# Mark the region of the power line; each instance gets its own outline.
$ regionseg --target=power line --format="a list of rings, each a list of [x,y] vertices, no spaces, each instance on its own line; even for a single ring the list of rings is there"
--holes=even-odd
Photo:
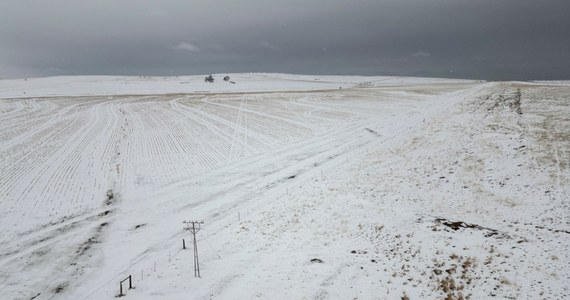
[[[196,234],[201,228],[201,224],[205,224],[204,223],[203,221],[183,221],[186,225],[185,229],[190,231],[192,233],[193,237],[194,259],[194,265],[195,277],[200,277],[200,272],[199,263],[198,252]]]

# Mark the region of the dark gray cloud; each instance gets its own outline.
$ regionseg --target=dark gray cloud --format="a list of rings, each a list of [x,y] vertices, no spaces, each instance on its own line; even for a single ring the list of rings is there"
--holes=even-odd
[[[248,0],[241,1],[229,0],[83,0],[1,0],[0,5],[0,77],[90,74],[157,75],[203,74],[219,72],[277,72],[317,74],[405,75],[491,79],[570,79],[570,19],[566,16],[570,8],[570,1],[564,0],[356,0],[292,0],[282,1]]]

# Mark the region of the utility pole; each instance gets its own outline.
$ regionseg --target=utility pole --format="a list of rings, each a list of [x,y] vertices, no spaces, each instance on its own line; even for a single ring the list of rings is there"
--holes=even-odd
[[[186,230],[188,230],[192,233],[193,237],[194,257],[194,265],[195,277],[200,277],[199,261],[198,256],[198,250],[197,245],[196,234],[201,228],[201,224],[205,224],[204,223],[203,221],[183,221],[186,225]]]

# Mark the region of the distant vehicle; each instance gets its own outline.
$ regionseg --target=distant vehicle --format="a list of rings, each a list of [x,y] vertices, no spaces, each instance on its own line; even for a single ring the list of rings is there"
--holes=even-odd
[[[205,77],[205,82],[208,82],[213,83],[214,81],[214,77],[211,75]]]

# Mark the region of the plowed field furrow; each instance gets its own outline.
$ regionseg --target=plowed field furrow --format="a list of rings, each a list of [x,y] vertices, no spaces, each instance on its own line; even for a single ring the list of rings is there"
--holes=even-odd
[[[174,173],[173,165],[174,166],[173,162],[179,161],[181,162],[186,153],[186,139],[181,137],[179,134],[177,138],[175,126],[172,122],[169,117],[164,118],[164,112],[162,117],[159,117],[156,112],[152,112],[151,116],[156,119],[158,125],[159,123],[162,132],[160,144],[162,147],[162,151],[161,158],[164,160],[161,163],[165,173]]]
[[[129,116],[129,120],[135,120],[128,126],[133,129],[129,134],[129,138],[125,145],[128,157],[121,159],[128,165],[127,161],[144,161],[145,165],[130,171],[128,181],[136,181],[137,174],[148,170],[156,174],[166,174],[170,173],[168,170],[172,171],[169,166],[163,166],[167,164],[173,165],[172,159],[166,157],[171,154],[170,146],[165,146],[164,135],[171,135],[164,131],[169,129],[164,125],[160,119],[164,117],[157,117],[157,113],[153,112],[150,107],[154,103],[139,102],[135,104],[129,103],[124,106]],[[194,148],[183,144],[194,141],[189,139],[182,141],[177,141],[179,150],[182,147],[187,154],[190,150],[192,154],[188,154],[189,159],[194,155],[198,155]],[[152,180],[159,180],[160,175]],[[177,156],[181,153],[173,153]],[[127,182],[126,178],[121,182]],[[129,151],[129,149],[134,149],[134,151]],[[171,137],[166,139],[173,139]]]
[[[278,121],[282,123],[288,124],[293,127],[295,128],[297,127],[301,127],[298,129],[303,130],[310,131],[310,128],[301,124],[290,121],[292,120],[275,115],[270,114],[266,112],[258,111],[246,110],[246,112],[247,112],[261,118],[267,118],[273,120],[273,122]],[[237,110],[239,111],[239,107],[236,107],[231,105],[219,103],[212,101],[204,100],[206,103],[217,106],[222,107],[224,107]]]
[[[168,132],[167,136],[168,142],[166,145],[168,146],[171,153],[179,157],[185,153],[185,138],[181,131],[179,127],[178,128],[179,123],[176,118],[178,115],[172,112],[170,108],[163,107],[165,112],[166,118],[155,111],[155,116],[162,124],[167,131]]]
[[[19,182],[26,181],[21,179],[28,174],[35,174],[31,176],[37,176],[40,169],[46,169],[45,163],[52,158],[54,154],[62,149],[66,139],[76,131],[75,127],[81,126],[84,121],[80,119],[77,113],[68,120],[62,120],[55,125],[45,130],[46,136],[32,144],[27,148],[21,152],[0,162],[0,166],[6,176],[0,177],[0,190],[5,191],[7,197]]]
[[[274,111],[276,115],[287,117],[288,119],[300,121],[305,121],[310,125],[314,120],[304,118],[306,115],[307,107],[301,105],[297,102],[291,96],[285,97],[285,95],[277,94],[273,95],[269,104],[273,113]],[[251,98],[248,104],[248,109],[256,111],[263,111],[266,104],[266,99],[260,98],[257,96],[252,99]]]
[[[141,109],[138,103],[124,102],[123,108],[128,115],[130,133],[127,141],[126,142],[126,154],[122,156],[124,162],[129,161],[138,161],[139,164],[147,162],[146,157],[146,153],[148,150],[148,146],[144,147],[145,143],[145,138],[149,136],[149,134],[145,132],[147,128],[145,128],[146,120],[142,119],[139,113]],[[134,166],[128,175],[124,177],[126,179],[121,182],[126,183],[127,179],[134,181],[134,177],[139,172]]]
[[[47,115],[52,111],[48,109],[48,106],[55,107],[55,104],[52,102],[48,102],[38,101],[35,99],[28,99],[19,101],[15,100],[11,100],[16,102],[9,102],[10,100],[5,100],[6,107],[4,112],[0,114],[0,122],[22,121],[26,122],[33,121],[28,117],[38,115]]]
[[[325,118],[320,118],[311,114],[313,110],[311,107],[302,105],[293,98],[282,99],[282,101],[280,110],[284,113],[291,114],[291,118],[297,122],[301,122],[304,121],[312,127],[314,128],[317,133],[319,129],[318,128],[331,121]]]
[[[167,111],[171,124],[168,125],[176,132],[176,136],[181,138],[181,140],[186,141],[195,137],[196,136],[205,135],[210,137],[210,143],[214,145],[215,151],[223,157],[227,151],[230,139],[219,127],[220,125],[211,122],[195,110],[179,104],[174,99],[170,104],[173,109]],[[196,132],[195,128],[200,128],[200,130]],[[185,149],[189,146],[186,144]],[[191,132],[191,135],[186,134]],[[173,120],[178,120],[177,122]]]
[[[41,137],[36,134],[45,129],[47,123],[48,124],[57,121],[57,117],[62,116],[57,114],[57,110],[62,109],[60,106],[50,102],[51,106],[50,108],[46,107],[38,108],[40,110],[29,113],[24,116],[0,121],[4,124],[6,124],[0,134],[0,140],[4,141],[6,147],[6,151],[13,151],[12,148],[19,147],[21,143],[31,139],[32,140]]]
[[[204,157],[204,155],[200,156],[201,161],[206,162],[205,167],[208,168],[212,168],[220,164],[223,160],[224,154],[222,150],[220,150],[223,144],[223,140],[220,139],[218,135],[212,133],[209,128],[203,125],[198,123],[202,129],[200,133],[194,130],[195,126],[188,126],[193,132],[193,139],[197,140],[197,144],[199,147],[205,149],[200,151],[200,153],[210,153],[215,155],[207,155],[211,157]],[[172,118],[166,118],[170,121],[161,120],[163,124],[164,128],[170,128],[172,124],[167,124],[172,122]],[[173,110],[167,109],[163,113],[169,114],[168,115],[172,113]],[[171,134],[167,135],[171,138],[173,138]],[[196,122],[195,119],[191,121]]]
[[[97,148],[108,143],[99,144],[104,140],[106,134],[100,131],[107,126],[114,124],[105,117],[101,118],[101,115],[106,115],[106,110],[101,110],[101,105],[97,104],[88,111],[73,114],[89,121],[84,127],[75,126],[75,133],[70,134],[69,138],[60,140],[59,147],[56,152],[51,153],[54,163],[46,166],[35,174],[44,175],[35,177],[15,201],[20,201],[28,197],[27,202],[37,208],[48,206],[53,208],[47,212],[43,209],[41,211],[55,216],[72,212],[78,210],[82,210],[99,205],[102,201],[92,202],[95,194],[104,195],[105,186],[97,185],[97,180],[106,181],[100,177],[101,172],[96,169],[102,169],[100,160],[94,162],[93,158],[97,157]],[[30,199],[28,195],[36,195],[35,200]],[[54,210],[59,206],[67,209]],[[58,168],[52,167],[60,165]]]
[[[32,128],[24,133],[23,132],[10,140],[5,142],[7,146],[5,151],[15,153],[19,153],[21,149],[29,145],[30,141],[34,142],[36,141],[49,140],[53,137],[46,137],[47,134],[53,133],[52,125],[56,125],[66,119],[66,116],[75,116],[76,113],[86,110],[91,103],[88,102],[100,101],[96,99],[86,100],[88,103],[78,103],[65,106],[58,105],[56,110],[51,111],[44,117],[35,115],[33,116],[29,116],[29,118],[33,124]]]
[[[256,112],[248,109],[247,112],[250,113],[249,117],[251,126],[250,129],[257,129],[262,130],[271,137],[273,137],[281,143],[294,141],[304,136],[310,136],[313,132],[306,124],[305,122],[294,122],[290,120],[283,122],[278,118],[274,118],[268,114]],[[229,105],[218,104],[210,102],[214,107],[211,109],[216,109],[221,106],[222,107],[233,109],[239,112],[239,107],[236,107]],[[237,134],[241,134],[238,131]]]
[[[93,119],[94,127],[86,134],[86,138],[82,142],[81,147],[75,148],[74,153],[77,153],[75,163],[71,164],[77,167],[67,172],[64,180],[73,182],[75,178],[84,178],[88,181],[94,180],[88,176],[92,168],[98,169],[102,169],[109,164],[107,159],[95,160],[94,159],[104,146],[114,144],[111,139],[114,136],[105,132],[104,128],[114,128],[114,123],[111,118],[113,114],[108,113],[108,103],[101,105],[97,105],[91,110],[93,111],[90,115]],[[75,190],[77,191],[89,184],[86,181],[79,184],[75,185]],[[76,201],[83,202],[84,195],[77,194],[78,198],[72,197]],[[93,191],[96,194],[104,195],[104,191]],[[103,143],[99,143],[95,141],[103,141]],[[105,179],[100,177],[101,181]],[[107,140],[110,142],[105,142]]]
[[[278,142],[280,144],[293,141],[303,137],[314,135],[318,131],[320,127],[326,128],[326,124],[320,123],[313,126],[316,122],[313,121],[311,117],[300,118],[296,118],[295,115],[299,114],[295,107],[291,107],[287,110],[279,110],[278,108],[283,106],[283,103],[288,102],[288,100],[278,98],[276,99],[272,98],[259,100],[258,102],[255,97],[252,101],[251,98],[248,102],[247,110],[256,112],[259,111],[278,111],[280,116],[290,119],[289,124],[280,122],[271,117],[269,117],[265,114],[250,114],[249,118],[253,121],[248,122],[249,132],[261,132],[261,134],[267,137],[273,136]],[[296,133],[296,135],[287,137],[282,134],[275,134],[276,132],[283,133],[281,132]],[[271,95],[271,97],[278,97],[278,95]],[[293,127],[288,127],[292,124],[296,125]],[[311,127],[312,130],[307,130],[305,129]],[[268,107],[263,107],[264,104]],[[272,100],[267,102],[266,100]]]
[[[18,115],[26,106],[25,107],[25,102],[22,100],[5,100],[2,106],[0,106],[0,120],[4,120],[4,118],[9,116],[12,115]]]
[[[171,101],[172,108],[177,111],[191,120],[195,121],[204,126],[219,138],[223,140],[227,147],[232,141],[232,136],[228,132],[228,127],[234,125],[225,119],[208,113],[201,109],[192,107],[192,102],[182,101],[185,99],[175,99]]]
[[[51,102],[43,101],[38,102],[43,104],[40,113],[22,117],[21,120],[15,120],[9,123],[18,124],[14,131],[12,131],[12,137],[7,141],[12,147],[19,146],[23,143],[26,143],[30,140],[34,140],[43,135],[37,133],[47,126],[45,124],[50,124],[62,119],[63,116],[70,115],[85,110],[94,102],[103,101],[100,99],[94,98],[92,99],[83,99],[78,103],[73,103],[67,104],[61,103],[66,101]],[[48,109],[48,105],[52,108]]]
[[[311,97],[296,98],[295,105],[305,108],[305,114],[303,115],[309,114],[318,120],[319,119],[324,120],[330,122],[334,120],[334,115],[349,117],[355,114],[353,110],[340,109],[335,107],[334,103],[329,102],[329,101],[325,103],[318,99]],[[374,108],[368,107],[368,111]],[[322,116],[319,115],[322,114]]]
[[[51,202],[54,201],[53,195],[58,195],[65,194],[65,191],[73,190],[72,183],[77,182],[72,179],[85,177],[78,173],[78,169],[85,170],[84,165],[89,163],[88,159],[82,160],[82,157],[92,157],[93,145],[92,144],[100,129],[97,125],[97,111],[100,105],[98,104],[89,111],[83,113],[88,120],[84,127],[77,129],[77,134],[68,140],[66,144],[66,148],[59,157],[57,167],[52,167],[48,172],[52,175],[47,182],[48,186],[52,187],[52,190],[48,189],[45,194],[39,193],[41,199],[43,199],[43,203],[39,203],[33,206],[40,209],[43,205],[47,205],[51,206]],[[67,196],[66,199],[58,199],[58,201],[71,201]],[[23,197],[28,196],[24,193]]]
[[[123,114],[119,110],[121,109],[116,102],[109,102],[105,104],[105,111],[103,115],[108,118],[105,123],[106,125],[100,133],[100,137],[108,137],[109,141],[108,143],[98,143],[97,146],[100,150],[99,155],[94,157],[99,157],[98,161],[102,162],[100,171],[104,171],[108,169],[111,164],[111,161],[116,153],[117,141],[123,137],[126,120]]]

